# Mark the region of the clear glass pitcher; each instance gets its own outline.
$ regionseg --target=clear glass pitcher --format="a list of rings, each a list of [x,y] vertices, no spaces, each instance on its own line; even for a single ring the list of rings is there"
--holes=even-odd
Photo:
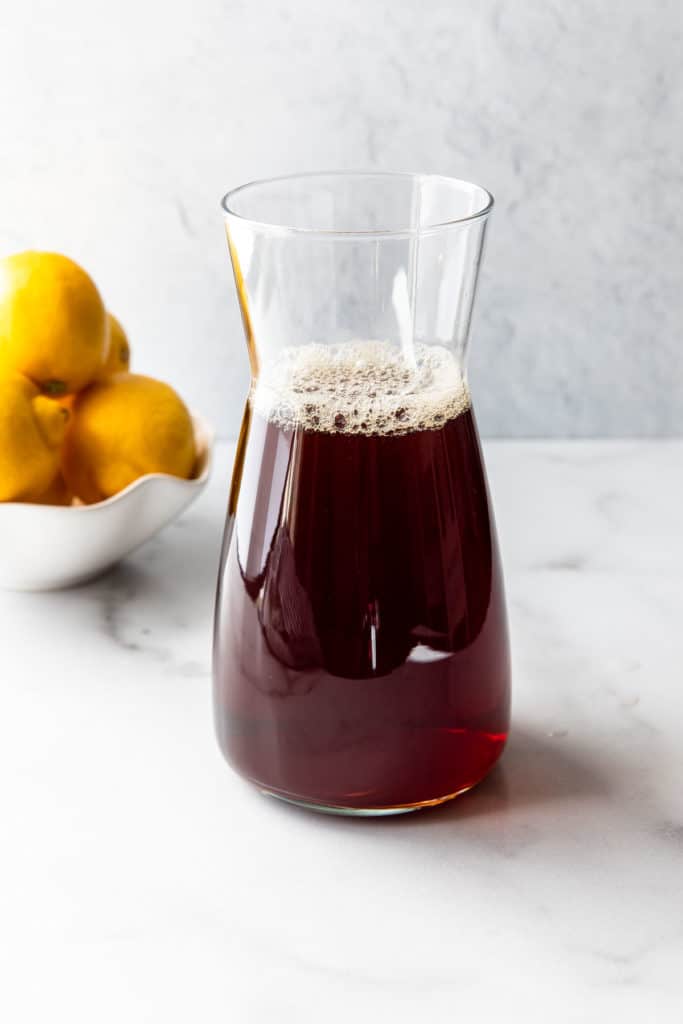
[[[469,789],[485,776],[502,752],[508,732],[510,675],[505,600],[495,529],[466,375],[467,339],[491,196],[476,185],[435,175],[326,173],[259,182],[235,189],[223,201],[229,247],[253,372],[235,462],[217,596],[214,663],[216,727],[221,749],[237,772],[269,794],[319,809],[361,814],[396,813],[443,802]]]

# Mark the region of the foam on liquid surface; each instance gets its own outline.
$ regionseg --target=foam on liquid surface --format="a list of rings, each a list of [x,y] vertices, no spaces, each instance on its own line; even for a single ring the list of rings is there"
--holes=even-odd
[[[282,427],[341,434],[400,435],[419,430],[437,429],[469,408],[470,398],[457,361],[448,349],[438,346],[415,344],[413,365],[409,365],[395,345],[381,341],[355,341],[331,346],[312,344],[284,349],[277,360],[264,369],[252,396],[253,405],[260,414]]]

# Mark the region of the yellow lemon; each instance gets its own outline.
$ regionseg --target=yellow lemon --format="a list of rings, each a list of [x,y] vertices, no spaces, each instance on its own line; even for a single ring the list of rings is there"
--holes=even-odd
[[[61,445],[66,432],[69,411],[58,403],[41,394],[32,382],[18,373],[5,372],[0,375],[0,501],[30,500],[44,492],[51,486],[59,471]]]
[[[83,269],[67,257],[54,253],[27,251],[0,260],[0,367],[13,369],[29,377],[46,393],[55,396],[78,391],[94,379],[104,360],[108,342],[108,322],[105,308],[95,284]]]
[[[63,471],[67,483],[75,495],[87,503],[93,503],[116,494],[142,475],[161,472],[189,479],[194,469],[196,454],[193,425],[189,412],[177,393],[167,384],[145,376],[123,373],[92,385],[76,397],[73,408],[73,417],[64,448]]]
[[[51,485],[43,492],[30,498],[31,503],[46,505],[71,506],[73,497],[61,473],[58,473]]]
[[[109,332],[109,345],[106,356],[97,376],[97,380],[102,380],[116,373],[128,371],[130,366],[130,346],[125,331],[116,317],[108,312]]]

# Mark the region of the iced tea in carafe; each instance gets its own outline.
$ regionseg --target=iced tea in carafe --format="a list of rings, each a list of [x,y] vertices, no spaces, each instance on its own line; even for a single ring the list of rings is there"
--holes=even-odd
[[[254,373],[236,458],[219,584],[215,638],[215,717],[220,746],[236,771],[270,794],[317,808],[364,814],[398,812],[440,803],[470,788],[485,776],[502,752],[509,723],[509,654],[501,568],[477,431],[464,369],[467,329],[490,197],[475,185],[409,175],[322,175],[254,185],[225,198],[228,236]]]

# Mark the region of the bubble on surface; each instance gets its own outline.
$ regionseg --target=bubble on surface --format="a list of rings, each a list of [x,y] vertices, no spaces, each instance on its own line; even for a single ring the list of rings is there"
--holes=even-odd
[[[300,429],[340,434],[399,435],[419,430],[436,430],[469,408],[470,399],[458,362],[450,351],[442,346],[417,344],[410,364],[396,345],[383,341],[355,341],[337,345],[312,344],[284,349],[278,358],[265,367],[252,393],[252,403],[260,414],[285,429]]]

